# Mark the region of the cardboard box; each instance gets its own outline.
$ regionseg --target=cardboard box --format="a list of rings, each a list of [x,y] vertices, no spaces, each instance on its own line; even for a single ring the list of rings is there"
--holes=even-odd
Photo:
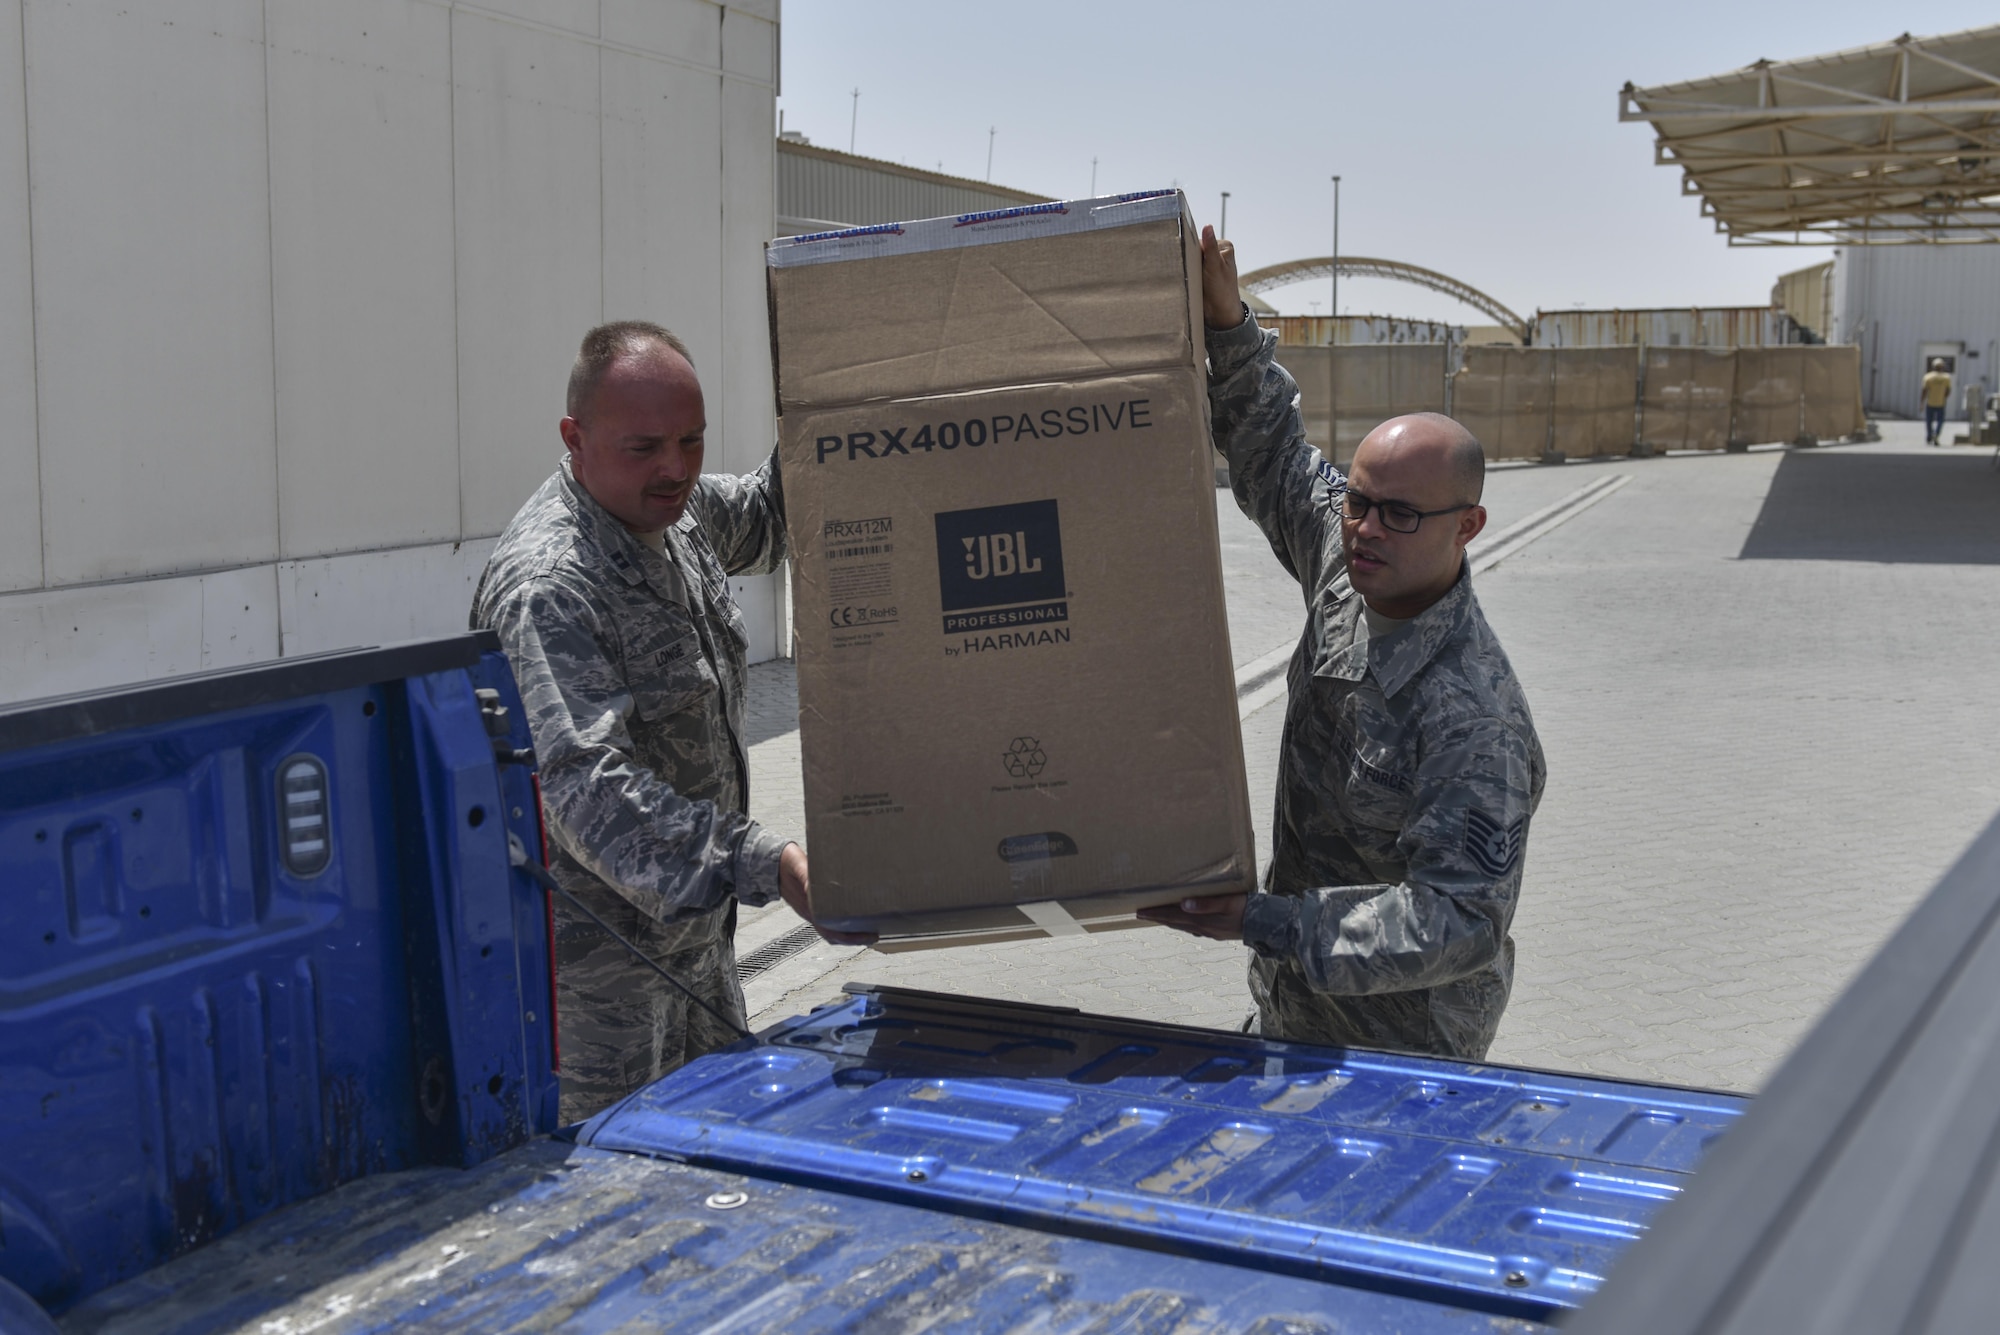
[[[767,250],[794,595],[808,843],[816,908],[829,924],[899,937],[903,946],[1131,927],[1137,906],[1252,888],[1256,865],[1224,608],[1200,326],[1198,236],[1177,191],[784,239]]]

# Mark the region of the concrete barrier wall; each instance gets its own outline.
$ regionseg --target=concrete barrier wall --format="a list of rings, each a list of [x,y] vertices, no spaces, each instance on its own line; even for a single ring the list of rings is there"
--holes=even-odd
[[[1737,355],[1735,420],[1732,426],[1732,437],[1739,442],[1787,440],[1803,434],[1826,439],[1858,429],[1862,422],[1858,347],[1793,347],[1740,350]]]
[[[1639,348],[1628,346],[1553,349],[1555,367],[1551,448],[1571,458],[1629,454],[1635,437],[1640,366]]]
[[[1635,347],[1535,348],[1474,347],[1466,349],[1452,385],[1453,413],[1487,445],[1490,459],[1537,459],[1552,451],[1572,457],[1630,453],[1634,436],[1640,351]]]
[[[1484,443],[1490,460],[1540,458],[1550,446],[1556,349],[1477,347],[1464,350],[1462,363],[1452,382],[1453,414]]]
[[[1688,347],[1648,347],[1643,354],[1639,440],[1654,451],[1721,449],[1729,442],[1736,373],[1736,352]]]
[[[1803,382],[1804,404],[1804,430],[1818,439],[1831,439],[1862,430],[1866,422],[1861,382],[1861,350],[1857,345],[1797,349],[1805,353]]]
[[[1449,343],[1322,347],[1279,346],[1278,359],[1298,382],[1307,439],[1323,452],[1328,452],[1338,464],[1347,462],[1366,433],[1385,419],[1414,411],[1447,411]],[[1329,406],[1337,420],[1336,429],[1329,431]]]
[[[1852,346],[1797,346],[1720,350],[1686,347],[1459,347],[1443,343],[1310,347],[1280,345],[1276,355],[1298,384],[1306,434],[1312,444],[1344,465],[1367,432],[1388,417],[1419,411],[1445,411],[1474,431],[1493,460],[1605,457],[1647,451],[1720,449],[1733,444],[1791,442],[1804,435],[1829,441],[1862,429],[1859,353]]]

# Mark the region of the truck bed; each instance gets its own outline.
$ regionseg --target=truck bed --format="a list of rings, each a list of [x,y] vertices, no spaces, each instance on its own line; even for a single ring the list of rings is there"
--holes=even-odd
[[[433,1168],[364,1179],[94,1297],[62,1319],[61,1330],[108,1335],[187,1335],[238,1331],[274,1335],[471,1331],[938,1332],[1248,1332],[1295,1335],[1336,1330],[1530,1331],[1539,1325],[1388,1295],[1356,1290],[1340,1296],[1337,1328],[1324,1284],[1207,1261],[1163,1258],[1143,1250],[822,1190],[542,1139],[467,1172]]]
[[[555,1128],[557,1108],[548,911],[541,888],[512,864],[511,845],[540,843],[529,738],[509,666],[488,634],[300,658],[0,708],[0,1217],[0,1280],[53,1312],[276,1210],[367,1175],[433,1165],[468,1167]]]
[[[71,1308],[64,1330],[132,1335],[459,1330],[1246,1332],[1535,1330],[1582,1301],[1746,1104],[1736,1096],[1346,1050],[887,988],[860,990],[743,1045],[692,1063],[575,1130],[576,1144],[542,1138],[469,1170],[434,1168],[374,1176],[285,1209]]]

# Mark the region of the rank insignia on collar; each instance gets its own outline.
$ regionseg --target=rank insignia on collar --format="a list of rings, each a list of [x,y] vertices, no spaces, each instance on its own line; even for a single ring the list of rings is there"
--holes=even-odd
[[[1476,865],[1487,874],[1496,878],[1503,877],[1513,870],[1520,858],[1523,849],[1527,820],[1524,816],[1505,826],[1477,810],[1467,809],[1465,849]]]

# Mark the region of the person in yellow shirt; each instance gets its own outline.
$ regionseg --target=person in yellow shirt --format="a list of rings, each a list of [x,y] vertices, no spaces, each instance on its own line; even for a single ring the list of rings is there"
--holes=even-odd
[[[1925,415],[1926,443],[1935,446],[1940,444],[1951,387],[1952,378],[1946,370],[1942,359],[1933,358],[1922,382],[1922,393]]]

